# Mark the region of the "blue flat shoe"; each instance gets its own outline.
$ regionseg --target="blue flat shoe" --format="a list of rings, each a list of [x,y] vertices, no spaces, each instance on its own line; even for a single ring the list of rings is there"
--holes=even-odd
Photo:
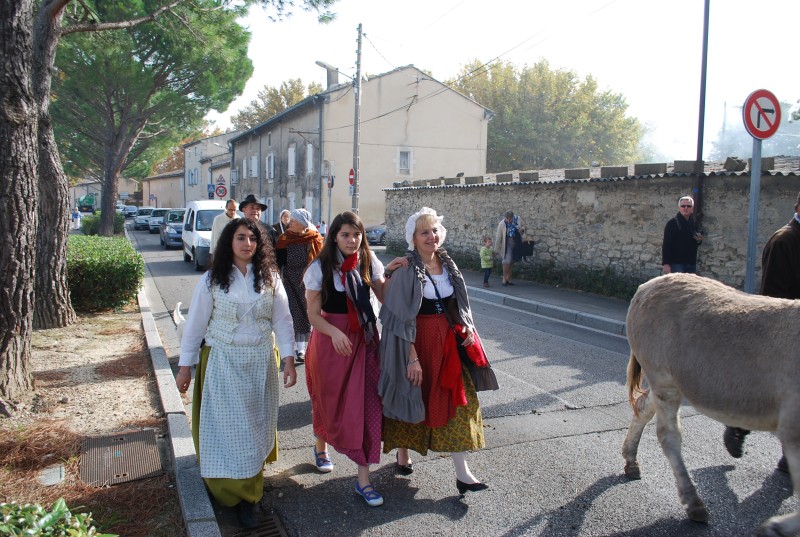
[[[329,457],[327,451],[317,452],[314,446],[314,454],[316,467],[319,472],[324,473],[328,473],[332,471],[334,467],[333,463]]]
[[[356,492],[361,496],[362,496],[368,505],[373,507],[382,505],[384,501],[382,495],[378,492],[375,489],[371,484],[368,484],[362,488],[359,485],[356,481],[355,488]]]

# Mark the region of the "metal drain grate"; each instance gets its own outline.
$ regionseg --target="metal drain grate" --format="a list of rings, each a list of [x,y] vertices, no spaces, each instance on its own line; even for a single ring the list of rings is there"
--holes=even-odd
[[[268,516],[263,516],[261,524],[256,528],[236,533],[234,537],[288,537],[288,536],[277,516],[273,514]]]
[[[86,438],[83,442],[79,468],[81,480],[93,486],[107,486],[152,477],[163,473],[156,441],[156,431],[152,429],[121,432],[103,436]]]

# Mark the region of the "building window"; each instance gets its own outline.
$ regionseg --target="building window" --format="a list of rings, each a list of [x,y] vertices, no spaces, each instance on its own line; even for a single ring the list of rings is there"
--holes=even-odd
[[[250,171],[251,177],[258,177],[259,175],[259,164],[258,157],[254,155],[250,157]]]
[[[271,132],[267,134],[267,145],[270,146],[271,146]]]
[[[269,153],[266,158],[266,173],[268,182],[274,182],[274,157],[273,153]]]
[[[248,157],[243,157],[242,162],[242,177],[245,178],[251,177],[248,173]]]
[[[312,144],[308,142],[307,146],[306,161],[306,171],[307,175],[312,175],[314,168],[313,164],[314,152],[314,148]]]
[[[412,161],[411,152],[412,151],[408,150],[400,149],[398,156],[398,175],[411,175],[412,170],[411,165]]]
[[[288,176],[293,177],[296,175],[296,146],[297,145],[293,144],[288,147],[287,157],[288,169]]]

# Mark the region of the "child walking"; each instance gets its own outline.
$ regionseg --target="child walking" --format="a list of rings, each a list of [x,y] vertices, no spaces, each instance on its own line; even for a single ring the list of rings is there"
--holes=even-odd
[[[489,236],[483,236],[483,246],[480,250],[481,267],[484,275],[483,286],[486,288],[490,287],[489,280],[493,265],[493,252],[492,248],[493,242]]]

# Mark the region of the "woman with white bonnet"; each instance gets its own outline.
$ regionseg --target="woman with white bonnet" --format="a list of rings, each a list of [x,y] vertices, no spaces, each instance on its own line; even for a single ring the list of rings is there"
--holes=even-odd
[[[441,217],[432,209],[424,207],[407,220],[405,232],[408,248],[408,266],[386,271],[387,284],[384,288],[384,302],[380,314],[382,329],[380,350],[381,372],[378,389],[382,399],[384,412],[383,451],[387,453],[396,448],[397,473],[409,476],[413,471],[409,449],[424,455],[429,451],[450,452],[455,468],[457,490],[460,494],[489,488],[473,475],[467,463],[467,452],[484,448],[482,419],[476,389],[467,367],[460,361],[453,324],[463,339],[463,345],[470,346],[474,341],[474,325],[463,276],[442,245],[447,235]]]
[[[303,363],[311,331],[311,326],[308,316],[303,276],[307,267],[316,257],[322,248],[323,244],[323,239],[311,222],[311,216],[306,209],[295,209],[290,211],[288,224],[276,243],[276,257],[279,265],[282,270],[282,281],[287,294],[295,331],[296,351],[296,363]]]

